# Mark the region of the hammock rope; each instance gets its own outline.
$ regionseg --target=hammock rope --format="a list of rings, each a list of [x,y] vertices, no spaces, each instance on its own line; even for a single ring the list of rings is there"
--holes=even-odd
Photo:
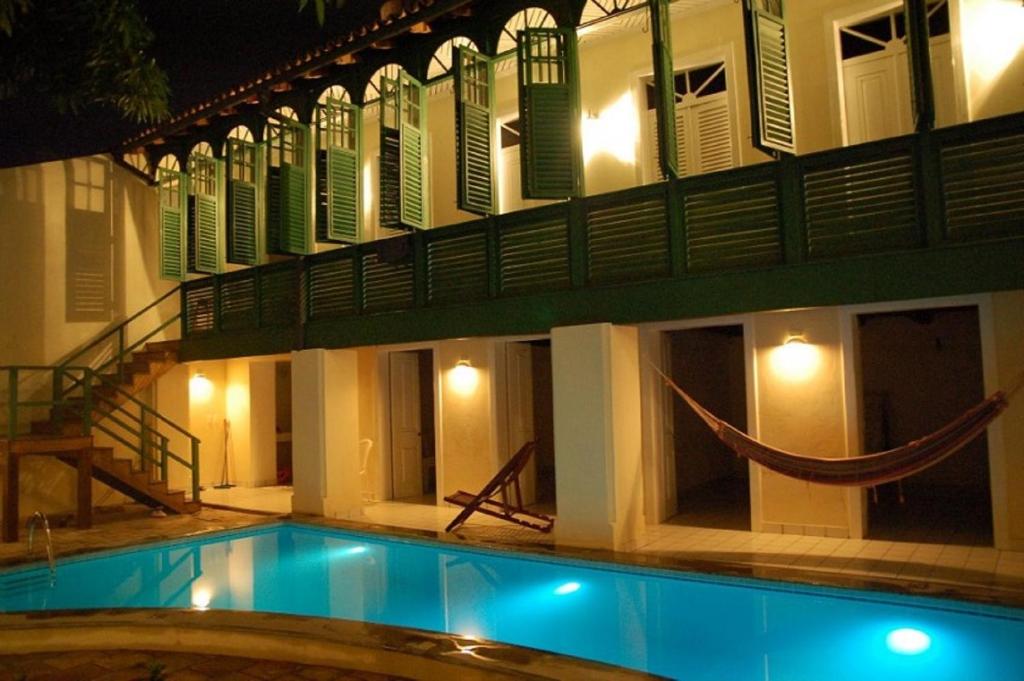
[[[829,458],[800,455],[771,447],[752,438],[710,412],[655,366],[655,370],[665,382],[708,426],[723,443],[737,454],[786,476],[820,484],[844,486],[868,487],[902,479],[935,465],[957,452],[981,434],[993,420],[1007,408],[1009,398],[1024,386],[1024,373],[1005,391],[998,391],[933,433],[899,447],[881,452],[846,458]]]

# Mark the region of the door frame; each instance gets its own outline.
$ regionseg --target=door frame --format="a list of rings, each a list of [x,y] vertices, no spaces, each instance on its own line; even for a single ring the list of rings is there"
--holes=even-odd
[[[971,295],[865,304],[839,307],[845,411],[846,456],[856,456],[863,449],[862,388],[858,367],[860,363],[859,335],[857,331],[857,316],[864,314],[911,311],[955,307],[973,307],[977,309],[982,359],[983,387],[986,397],[1000,388],[997,370],[995,323],[991,293]],[[1009,541],[1009,510],[1006,486],[1007,452],[1000,419],[996,419],[986,430],[989,471],[989,478],[994,542],[997,548],[1005,547]],[[866,488],[847,488],[847,508],[851,539],[863,539],[867,528],[868,493]]]
[[[849,141],[843,68],[843,63],[838,36],[841,27],[857,23],[876,14],[894,9],[902,6],[902,0],[862,0],[852,2],[844,8],[827,13],[824,18],[826,56],[832,60],[831,68],[826,69],[828,77],[829,103],[833,125],[833,147],[849,146]],[[961,35],[961,19],[960,0],[947,0],[950,14],[950,47],[953,60],[953,85],[957,122],[967,122],[972,119],[967,93],[966,73],[964,68]]]
[[[374,448],[379,474],[374,487],[374,498],[389,501],[394,499],[393,492],[391,396],[390,383],[390,353],[411,351],[430,350],[432,359],[431,372],[433,379],[431,388],[434,400],[434,407],[433,411],[435,440],[435,488],[437,492],[437,504],[442,505],[440,481],[444,479],[444,461],[440,393],[439,342],[426,342],[384,346],[377,349],[376,355],[377,377],[377,412],[380,416],[377,425],[377,435],[380,446]],[[423,386],[421,386],[421,400],[423,393]]]
[[[640,326],[640,352],[643,359],[640,364],[642,424],[642,458],[645,520],[650,524],[663,523],[677,512],[675,460],[666,454],[674,448],[671,413],[671,396],[651,364],[655,363],[663,371],[668,366],[669,348],[666,338],[667,332],[726,326],[742,326],[747,420],[747,434],[756,439],[759,435],[756,358],[753,322],[754,314],[747,314],[654,323]],[[761,501],[761,467],[749,461],[749,495],[752,532],[761,532],[763,524]]]

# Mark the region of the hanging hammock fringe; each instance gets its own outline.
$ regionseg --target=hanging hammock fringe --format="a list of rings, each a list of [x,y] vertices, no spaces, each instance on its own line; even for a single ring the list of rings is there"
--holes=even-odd
[[[844,458],[829,458],[805,456],[770,447],[752,438],[713,414],[696,401],[654,365],[654,370],[663,378],[666,384],[693,409],[723,443],[736,453],[782,475],[820,484],[843,486],[868,487],[905,478],[937,464],[963,448],[983,432],[989,424],[1007,408],[1009,398],[1022,387],[1019,379],[1010,390],[995,393],[937,431],[900,447],[877,453]]]

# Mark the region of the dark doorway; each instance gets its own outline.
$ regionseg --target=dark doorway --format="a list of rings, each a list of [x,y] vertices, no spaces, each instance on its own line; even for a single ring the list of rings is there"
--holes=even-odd
[[[293,485],[292,449],[292,411],[291,388],[291,361],[277,361],[275,365],[275,423],[276,445],[276,477],[278,485]]]
[[[675,524],[723,529],[750,530],[749,470],[747,462],[723,445],[687,405],[677,398],[672,396],[673,456],[678,504],[676,516],[669,521]],[[668,332],[672,378],[686,391],[715,414],[744,432],[747,427],[747,407],[743,328],[737,325]]]
[[[555,486],[551,349],[549,340],[507,342],[505,346],[506,364],[505,383],[507,439],[505,455],[510,457],[529,441],[537,443],[534,454],[520,475],[519,481],[524,504],[538,512],[551,514],[555,512]]]
[[[536,503],[539,511],[550,514],[556,514],[555,454],[554,449],[553,408],[553,388],[550,340],[545,339],[531,342],[532,360],[534,439],[537,443],[536,456]]]
[[[983,399],[984,386],[978,312],[975,306],[863,315],[858,316],[864,443],[865,452],[881,451],[904,444],[938,429]],[[899,482],[883,485],[868,493],[868,538],[885,540],[982,545],[992,545],[993,539],[987,441],[983,435],[956,454],[937,465]]]

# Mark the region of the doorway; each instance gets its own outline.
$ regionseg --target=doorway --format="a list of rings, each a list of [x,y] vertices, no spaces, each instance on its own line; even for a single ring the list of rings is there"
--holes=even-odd
[[[532,439],[536,444],[535,453],[519,478],[525,504],[535,511],[550,515],[556,514],[556,507],[553,414],[553,390],[550,339],[523,342],[510,342],[506,344],[506,403],[507,417],[506,460]]]
[[[671,404],[672,431],[669,468],[674,468],[678,513],[668,522],[682,525],[747,531],[751,529],[749,465],[718,440],[703,421],[681,400],[673,396]],[[667,332],[671,377],[681,388],[714,413],[742,431],[747,430],[747,398],[743,326],[730,325]]]
[[[389,352],[389,379],[391,446],[391,498],[408,503],[436,505],[436,460],[434,363],[432,350]]]
[[[910,79],[903,8],[900,4],[881,7],[869,16],[851,21],[837,27],[837,38],[841,62],[840,75],[848,144],[857,144],[907,134],[913,131]],[[951,35],[951,20],[948,0],[930,1],[927,7],[931,71],[934,91],[935,125],[942,128],[958,121]]]
[[[864,452],[882,451],[898,446],[935,431],[984,399],[984,387],[980,331],[976,306],[858,315],[858,324]],[[992,510],[987,439],[982,436],[954,455],[935,466],[896,483],[890,483],[868,491],[867,537],[871,539],[992,546],[993,540]]]
[[[279,361],[274,363],[275,429],[275,478],[278,485],[293,485],[292,445],[292,410],[291,387],[291,361]]]

